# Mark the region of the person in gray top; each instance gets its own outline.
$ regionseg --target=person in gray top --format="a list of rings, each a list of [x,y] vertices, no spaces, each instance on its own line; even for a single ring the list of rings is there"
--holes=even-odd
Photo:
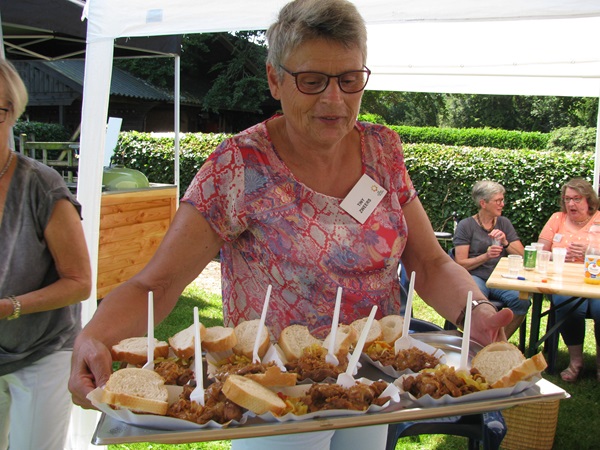
[[[11,150],[9,146],[10,129],[24,110],[27,102],[27,91],[13,65],[0,59],[0,262],[0,376],[0,449],[55,449],[64,448],[72,404],[67,386],[73,343],[81,328],[80,302],[89,296],[91,289],[91,273],[90,262],[81,222],[81,207],[70,192],[60,174],[53,169]]]
[[[513,291],[487,288],[486,283],[501,257],[511,254],[523,255],[524,248],[514,227],[508,218],[502,216],[504,201],[505,188],[497,182],[485,180],[476,182],[472,189],[472,197],[478,209],[476,214],[460,221],[455,232],[453,240],[454,248],[454,257],[457,263],[467,269],[481,290],[488,299],[502,302],[504,306],[510,308],[514,314],[514,318],[505,328],[506,337],[510,337],[518,328],[524,319],[530,306],[530,300],[520,300],[517,291]]]

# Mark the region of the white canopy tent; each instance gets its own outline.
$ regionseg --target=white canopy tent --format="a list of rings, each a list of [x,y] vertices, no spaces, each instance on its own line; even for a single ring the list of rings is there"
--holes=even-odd
[[[573,96],[600,97],[600,0],[443,0],[354,0],[367,23],[369,31],[369,54],[367,66],[374,72],[367,88],[377,90],[494,94]],[[97,266],[102,168],[114,39],[121,37],[133,37],[241,30],[267,29],[287,0],[228,0],[220,2],[200,0],[88,0],[84,14],[87,19],[87,45],[82,118],[78,195],[84,207],[84,227],[92,261],[95,287]],[[94,312],[96,295],[95,288],[85,312],[84,323]],[[594,169],[594,185],[598,187],[598,169]]]
[[[600,97],[600,0],[458,0],[454,2],[443,0],[354,0],[368,24],[368,66],[373,72],[367,88],[377,90],[494,94],[576,96]],[[114,40],[120,37],[135,37],[240,30],[266,29],[287,0],[229,0],[225,2],[197,0],[88,0],[84,12],[87,21],[87,45],[82,118],[78,196],[84,206],[84,224],[92,261],[97,261],[98,236],[102,169]],[[598,186],[598,169],[593,178]],[[91,317],[93,307],[84,319]],[[94,291],[90,298],[97,298]]]

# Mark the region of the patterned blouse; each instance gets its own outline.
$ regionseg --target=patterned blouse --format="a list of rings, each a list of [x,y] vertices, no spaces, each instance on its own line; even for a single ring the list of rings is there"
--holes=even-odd
[[[388,192],[363,225],[339,207],[342,199],[324,195],[309,188],[297,180],[279,156],[271,141],[265,121],[221,143],[201,168],[182,199],[195,206],[225,242],[221,250],[223,304],[225,325],[232,326],[244,320],[259,319],[268,286],[273,285],[266,323],[276,339],[284,327],[293,324],[306,324],[314,335],[324,337],[330,329],[337,288],[343,288],[339,323],[347,323],[368,316],[373,304],[378,306],[377,317],[390,314],[399,314],[401,304],[397,270],[408,232],[401,206],[417,197],[405,166],[401,143],[398,134],[383,126],[357,122],[356,128],[360,133],[363,171]]]

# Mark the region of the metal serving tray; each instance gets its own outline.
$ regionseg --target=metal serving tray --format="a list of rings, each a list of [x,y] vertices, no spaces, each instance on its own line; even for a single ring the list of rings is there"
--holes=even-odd
[[[354,416],[326,417],[303,421],[277,423],[265,422],[258,418],[251,418],[243,425],[236,427],[180,431],[165,431],[138,427],[126,424],[103,414],[98,424],[92,439],[92,444],[103,445],[137,442],[153,442],[171,444],[254,437],[375,425],[458,415],[473,414],[503,409],[522,404],[563,399],[570,397],[566,391],[544,379],[540,380],[524,391],[509,397],[424,408],[420,407],[404,407],[398,404],[377,413]],[[457,365],[460,360],[461,337],[453,334],[437,333],[413,333],[413,337],[441,349],[446,353],[449,365]],[[368,364],[364,364],[357,377],[392,380],[376,368]],[[481,345],[472,342],[470,348],[470,359],[481,349]]]

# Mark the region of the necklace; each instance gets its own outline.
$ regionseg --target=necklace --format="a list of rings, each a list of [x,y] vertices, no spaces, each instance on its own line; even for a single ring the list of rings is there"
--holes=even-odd
[[[494,216],[491,227],[488,229],[484,226],[481,220],[478,212],[476,215],[476,220],[477,222],[483,230],[489,233],[490,232],[494,229],[496,223],[496,219]]]
[[[8,170],[8,168],[9,168],[13,158],[13,153],[11,150],[9,153],[9,156],[5,165],[0,173],[0,179],[3,177]]]
[[[571,219],[574,224],[578,226],[582,226],[588,223],[591,218],[591,216],[589,216],[589,217],[582,221],[578,221],[580,222]],[[0,176],[1,178],[1,174]]]

